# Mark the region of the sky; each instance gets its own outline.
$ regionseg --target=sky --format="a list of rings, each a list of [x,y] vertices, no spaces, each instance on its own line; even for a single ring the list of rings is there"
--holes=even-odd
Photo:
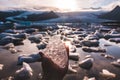
[[[47,10],[49,6],[51,10],[52,7],[52,9],[56,9],[57,11],[57,9],[65,11],[65,10],[68,11],[79,11],[80,9],[93,7],[94,8],[103,7],[107,7],[107,6],[109,7],[114,6],[117,2],[117,4],[120,3],[120,0],[0,0],[0,9],[5,8],[3,9],[14,8],[33,8],[31,7],[46,9],[47,7]]]

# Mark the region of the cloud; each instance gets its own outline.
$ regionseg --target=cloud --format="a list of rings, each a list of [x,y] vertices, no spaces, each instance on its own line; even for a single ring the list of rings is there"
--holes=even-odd
[[[109,4],[102,7],[103,9],[107,10],[111,10],[117,6],[118,4],[120,7],[120,0],[117,0]]]
[[[39,7],[37,8],[42,7],[48,7],[46,8],[51,7],[57,7],[55,5],[55,1],[57,0],[0,0],[0,9],[3,8],[7,9],[8,8],[28,8]],[[94,8],[101,7],[105,8],[109,7],[110,8],[114,5],[119,3],[120,1],[120,0],[75,0],[77,4],[78,8],[79,11],[81,8],[85,8],[96,7]],[[68,0],[68,4],[69,4],[69,0]],[[64,3],[64,0],[63,1]]]

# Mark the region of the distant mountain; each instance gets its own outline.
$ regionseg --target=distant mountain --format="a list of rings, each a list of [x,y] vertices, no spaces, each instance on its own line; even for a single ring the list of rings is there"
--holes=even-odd
[[[18,15],[24,12],[25,11],[0,11],[0,21],[6,21],[6,18],[9,17]]]
[[[60,17],[54,12],[52,11],[49,12],[37,13],[33,13],[28,15],[16,17],[14,17],[15,20],[26,21],[39,21],[51,19]]]
[[[99,17],[104,19],[115,20],[120,21],[120,6],[116,6],[113,10],[107,13],[100,15]]]

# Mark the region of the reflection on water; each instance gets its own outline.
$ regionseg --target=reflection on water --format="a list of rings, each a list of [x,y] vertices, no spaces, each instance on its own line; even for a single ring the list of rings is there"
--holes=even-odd
[[[100,47],[105,48],[106,48],[107,52],[106,53],[110,54],[117,58],[120,58],[120,44],[119,44],[112,42],[108,42],[110,41],[103,39],[98,40],[100,41]],[[105,46],[107,47],[103,46],[106,44],[110,45],[112,46]]]

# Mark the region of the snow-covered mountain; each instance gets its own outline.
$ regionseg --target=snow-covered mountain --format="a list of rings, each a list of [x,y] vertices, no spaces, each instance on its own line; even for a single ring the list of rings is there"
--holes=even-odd
[[[102,13],[106,13],[107,12],[99,11],[88,11],[74,12],[62,12],[64,13],[58,12],[53,12],[53,10],[51,15],[50,13],[52,12],[45,12],[41,11],[43,12],[39,11],[28,11],[24,12],[21,14],[14,16],[7,17],[7,20],[18,22],[24,22],[22,21],[27,22],[39,22],[37,23],[42,22],[46,23],[53,22],[51,23],[57,22],[61,22],[59,23],[65,22],[63,23],[68,22],[66,23],[71,22],[69,23],[74,22],[100,22],[104,19],[100,19],[99,20],[98,15],[104,14]],[[46,15],[44,14],[49,13]],[[33,19],[34,17],[34,21]],[[44,16],[46,17],[43,17]]]

